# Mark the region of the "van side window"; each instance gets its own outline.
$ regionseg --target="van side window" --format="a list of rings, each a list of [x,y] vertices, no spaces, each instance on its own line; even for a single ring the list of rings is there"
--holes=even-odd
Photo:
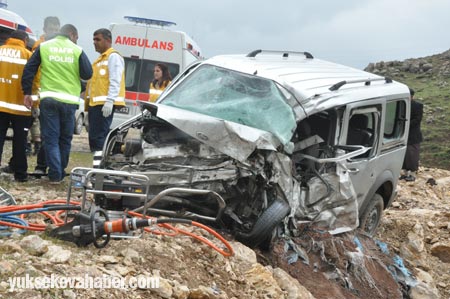
[[[386,110],[384,128],[383,143],[385,144],[400,139],[403,135],[405,131],[406,109],[406,104],[404,100],[397,100],[386,103]]]
[[[373,149],[355,158],[364,158],[369,157],[375,153],[376,141],[378,134],[377,129],[379,122],[380,113],[378,112],[378,108],[372,107],[374,108],[368,108],[358,111],[353,111],[349,121],[346,142],[347,145],[361,145],[366,147],[370,147]]]

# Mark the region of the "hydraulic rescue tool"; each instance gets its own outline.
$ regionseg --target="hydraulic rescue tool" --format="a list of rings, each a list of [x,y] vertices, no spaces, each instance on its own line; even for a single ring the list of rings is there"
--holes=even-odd
[[[210,227],[190,219],[181,219],[187,214],[169,212],[164,215],[164,210],[153,208],[154,204],[175,194],[187,193],[191,195],[210,196],[216,200],[220,208],[216,217],[200,218],[194,213],[189,213],[190,217],[213,221],[220,217],[225,204],[220,196],[213,192],[206,190],[198,190],[182,188],[170,188],[156,194],[149,194],[149,179],[144,175],[127,172],[85,168],[74,168],[71,173],[67,200],[48,200],[43,202],[23,205],[18,205],[12,195],[0,187],[0,237],[5,237],[15,233],[22,233],[26,231],[45,231],[49,236],[74,243],[80,246],[86,246],[92,243],[98,248],[104,248],[112,238],[139,238],[144,231],[154,234],[163,234],[168,236],[185,235],[200,241],[225,256],[230,256],[234,253],[231,245],[219,234]],[[220,241],[226,248],[221,248],[206,238],[192,231],[173,226],[169,223],[177,223],[191,225],[206,231]],[[34,213],[38,213],[48,218],[53,225],[49,227],[48,223],[37,222],[33,223],[27,216]],[[71,199],[73,189],[81,189],[81,201]]]

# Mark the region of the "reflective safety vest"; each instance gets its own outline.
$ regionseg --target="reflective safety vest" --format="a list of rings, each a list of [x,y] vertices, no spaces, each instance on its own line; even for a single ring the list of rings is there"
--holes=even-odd
[[[97,59],[92,65],[93,71],[93,76],[89,81],[86,89],[88,94],[85,96],[89,98],[89,106],[95,106],[104,104],[108,95],[109,88],[110,84],[109,75],[108,61],[109,57],[112,53],[116,53],[120,55],[117,51],[112,48],[110,48],[100,55]],[[123,70],[122,74],[122,78],[120,83],[120,87],[118,96],[114,100],[114,106],[125,106],[125,76]]]
[[[40,67],[41,73],[40,85],[41,89],[40,96],[41,99],[49,97],[62,102],[72,104],[78,105],[80,100],[79,96],[81,91],[81,87],[79,69],[79,59],[82,53],[82,49],[64,36],[58,36],[50,40],[40,44],[40,49],[41,63]]]
[[[156,87],[153,82],[151,82],[149,92],[149,101],[152,102],[156,102],[156,101],[161,94],[165,89],[171,82],[172,81],[167,81],[164,81],[162,85]]]
[[[3,112],[18,115],[31,116],[30,110],[24,106],[24,95],[21,88],[21,81],[24,67],[28,59],[31,57],[32,53],[26,49],[24,41],[13,38],[9,38],[4,46],[0,46],[0,112]]]

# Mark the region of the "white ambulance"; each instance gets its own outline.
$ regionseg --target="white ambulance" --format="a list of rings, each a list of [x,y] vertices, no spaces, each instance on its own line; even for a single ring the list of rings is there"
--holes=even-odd
[[[148,101],[149,97],[149,89],[150,83],[153,79],[153,70],[156,63],[163,63],[167,65],[173,78],[179,73],[183,71],[189,64],[202,58],[200,49],[193,39],[184,32],[169,29],[170,26],[177,25],[173,22],[137,17],[125,16],[124,18],[133,23],[125,24],[113,24],[109,26],[112,33],[112,47],[118,51],[123,55],[125,62],[126,102],[126,107],[115,110],[114,117],[111,127],[112,129],[124,121],[139,113],[140,109],[135,100]]]
[[[0,1],[0,45],[3,45],[9,37],[10,33],[16,29],[20,29],[26,31],[29,35],[30,40],[27,46],[31,48],[34,43],[35,39],[32,30],[28,26],[24,19],[22,17],[15,13],[6,9],[8,5],[4,1]]]

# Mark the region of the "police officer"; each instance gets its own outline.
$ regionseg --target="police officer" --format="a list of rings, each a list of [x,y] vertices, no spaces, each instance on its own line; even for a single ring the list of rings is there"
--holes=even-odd
[[[68,164],[75,122],[75,112],[79,104],[79,96],[81,92],[81,85],[80,78],[87,81],[92,75],[92,68],[88,58],[82,48],[76,45],[78,34],[77,28],[69,23],[61,27],[60,31],[56,37],[40,45],[35,51],[25,67],[22,82],[22,88],[25,94],[24,99],[25,106],[31,107],[32,82],[40,66],[41,73],[40,84],[40,113],[41,133],[43,137],[47,163],[49,168],[48,175],[50,183],[57,184],[61,182],[65,175],[65,169]]]

